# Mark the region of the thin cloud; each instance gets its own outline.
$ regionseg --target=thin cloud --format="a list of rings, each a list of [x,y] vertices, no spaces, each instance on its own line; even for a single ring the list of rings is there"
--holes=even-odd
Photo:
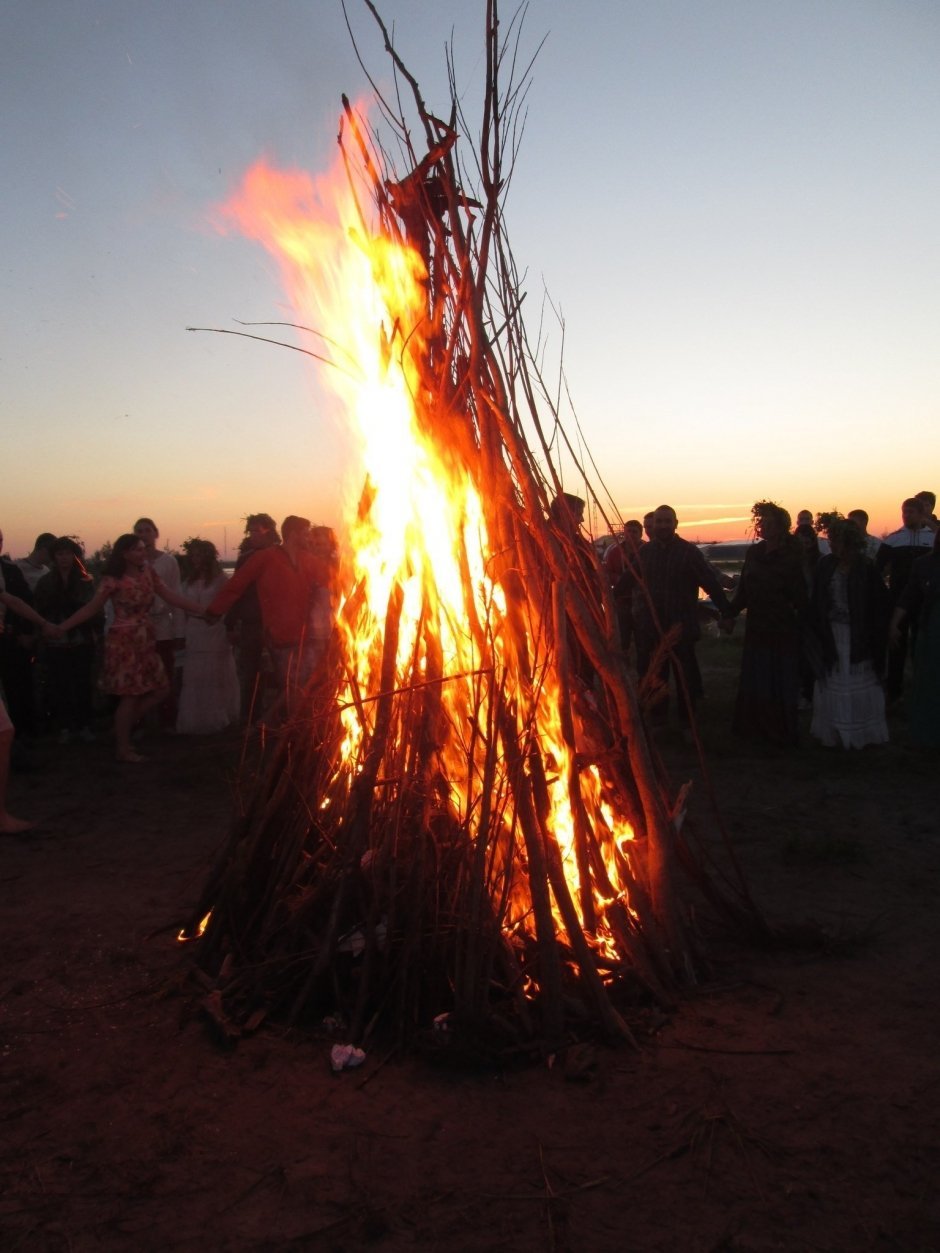
[[[680,518],[680,525],[684,528],[730,524],[733,523],[746,522],[751,520],[751,514],[737,516],[724,516],[716,518],[693,520],[686,521]]]

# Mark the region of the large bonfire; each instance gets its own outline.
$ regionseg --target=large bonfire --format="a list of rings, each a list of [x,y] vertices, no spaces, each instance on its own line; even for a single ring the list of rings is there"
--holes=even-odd
[[[691,861],[679,830],[682,805],[651,755],[638,698],[619,649],[612,606],[591,549],[551,504],[562,492],[558,449],[571,450],[534,362],[521,316],[522,294],[503,225],[502,204],[524,90],[499,80],[507,46],[498,38],[496,0],[488,0],[483,133],[472,170],[461,153],[463,119],[455,102],[446,124],[430,113],[374,10],[400,81],[407,82],[424,140],[416,152],[404,114],[381,103],[406,169],[400,174],[360,109],[344,101],[337,171],[322,180],[255,167],[225,211],[228,220],[277,256],[300,324],[318,334],[314,352],[362,438],[366,483],[348,524],[336,628],[328,655],[296,712],[271,744],[197,912],[209,915],[195,953],[213,1016],[233,1031],[275,1013],[297,1022],[341,1013],[359,1043],[382,1021],[409,1037],[446,1013],[455,1030],[515,1046],[558,1046],[575,1021],[597,1023],[609,1036],[630,1037],[624,1007],[643,997],[667,1001],[704,969],[676,872]]]

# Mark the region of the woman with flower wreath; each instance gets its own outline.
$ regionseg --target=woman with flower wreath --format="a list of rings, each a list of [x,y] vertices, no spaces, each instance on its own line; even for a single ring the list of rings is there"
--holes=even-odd
[[[751,510],[758,542],[748,549],[737,586],[730,600],[733,617],[746,610],[744,648],[732,729],[738,735],[784,747],[795,746],[798,741],[798,706],[800,691],[801,638],[808,602],[800,545],[790,534],[790,514],[772,501],[756,501]]]
[[[183,734],[210,734],[223,730],[239,720],[240,690],[233,652],[225,623],[221,620],[210,624],[203,617],[187,614],[185,626],[185,646],[181,689],[175,730]],[[192,537],[183,544],[185,578],[182,587],[183,595],[206,608],[227,582],[216,547],[211,541]]]
[[[880,678],[884,668],[889,612],[888,592],[865,550],[865,537],[854,523],[835,513],[819,517],[828,534],[831,551],[820,559],[815,576],[811,606],[813,621],[822,649],[822,668],[814,689],[811,734],[827,746],[857,748],[888,742],[884,690]]]

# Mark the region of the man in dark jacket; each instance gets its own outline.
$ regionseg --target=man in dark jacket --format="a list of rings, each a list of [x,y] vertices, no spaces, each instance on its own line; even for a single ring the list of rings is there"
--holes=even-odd
[[[699,549],[676,534],[678,523],[676,512],[671,506],[661,505],[654,511],[650,542],[640,547],[638,555],[641,584],[634,601],[634,626],[637,649],[637,664],[640,677],[646,676],[655,662],[654,678],[666,685],[670,666],[679,688],[679,709],[686,712],[687,706],[681,694],[683,686],[691,708],[704,691],[694,646],[701,635],[698,607],[698,592],[701,587],[711,597],[723,620],[731,620],[731,610],[718,574],[708,563]],[[660,646],[670,632],[675,632],[675,641],[663,650]],[[661,717],[666,715],[666,702],[660,708]]]
[[[14,744],[11,762],[14,771],[33,768],[28,758],[23,737],[33,736],[37,731],[33,683],[33,663],[37,642],[37,633],[34,626],[11,609],[7,609],[0,627],[0,682],[5,693],[7,709],[18,736]],[[6,591],[33,608],[33,598],[27,580],[18,563],[1,555],[3,581]],[[3,547],[3,535],[0,531],[0,555]]]
[[[928,553],[933,543],[933,532],[925,523],[925,511],[923,502],[915,497],[904,500],[901,507],[902,527],[885,537],[875,559],[876,569],[887,582],[892,610],[900,603],[915,559]],[[906,660],[908,652],[908,624],[905,620],[901,626],[897,646],[892,648],[888,656],[885,678],[886,700],[889,705],[899,700],[902,694]],[[911,637],[912,643],[916,633],[916,627]]]

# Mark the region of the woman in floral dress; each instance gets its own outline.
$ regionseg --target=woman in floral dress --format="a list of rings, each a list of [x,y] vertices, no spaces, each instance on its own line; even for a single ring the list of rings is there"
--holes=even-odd
[[[136,724],[166,697],[167,675],[156,649],[153,623],[149,613],[155,594],[174,606],[195,614],[203,612],[200,605],[168,588],[150,566],[144,542],[135,534],[126,534],[119,537],[106,564],[99,588],[91,601],[60,625],[63,631],[68,631],[100,612],[108,601],[112,602],[114,620],[106,636],[102,674],[99,684],[102,690],[119,698],[114,719],[117,761],[138,764],[146,759],[132,749],[131,734]]]

